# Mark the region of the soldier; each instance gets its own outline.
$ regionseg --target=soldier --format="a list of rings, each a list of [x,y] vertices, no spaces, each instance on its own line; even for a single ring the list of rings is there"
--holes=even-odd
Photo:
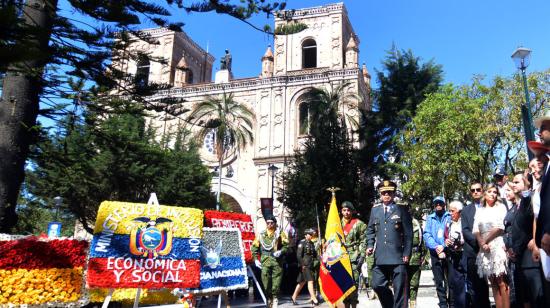
[[[367,232],[367,254],[369,255],[374,253],[375,261],[372,273],[372,280],[373,288],[377,295],[383,308],[400,307],[408,307],[408,292],[409,294],[407,271],[407,265],[410,259],[412,248],[412,221],[408,210],[403,207],[397,206],[394,202],[395,193],[397,186],[395,183],[385,180],[379,184],[377,188],[381,195],[382,203],[375,204],[371,211]],[[391,280],[394,292],[388,287]]]
[[[358,303],[359,272],[365,256],[366,241],[365,234],[367,225],[364,222],[356,218],[353,218],[353,214],[355,209],[352,203],[348,201],[343,201],[341,210],[342,218],[341,223],[345,238],[345,247],[350,258],[353,274],[357,289],[344,300],[345,307],[356,307]]]
[[[267,229],[261,232],[254,241],[251,248],[253,258],[257,267],[261,269],[261,278],[266,294],[269,308],[277,308],[278,304],[278,298],[282,276],[282,256],[286,253],[288,241],[285,233],[277,231],[277,222],[274,216],[267,216],[265,219],[267,225]]]
[[[318,232],[316,228],[313,228],[313,232],[311,240],[314,245],[317,256],[313,261],[313,267],[312,271],[314,279],[314,286],[315,290],[316,298],[319,302],[320,293],[319,295],[319,286],[318,282],[319,278],[320,262],[320,257],[322,254],[322,244],[321,246],[322,241],[320,239],[318,235]]]
[[[408,273],[410,292],[410,308],[416,308],[416,301],[420,278],[421,270],[427,251],[423,243],[422,233],[423,231],[421,225],[417,219],[412,216],[413,235],[412,248],[412,254],[409,262],[407,274]]]
[[[298,243],[296,254],[300,269],[295,290],[291,298],[293,304],[298,306],[296,299],[307,281],[308,289],[310,296],[310,303],[316,306],[319,304],[316,298],[314,287],[314,281],[313,268],[314,260],[318,258],[314,243],[311,240],[314,233],[314,230],[310,228],[305,230],[305,238]]]

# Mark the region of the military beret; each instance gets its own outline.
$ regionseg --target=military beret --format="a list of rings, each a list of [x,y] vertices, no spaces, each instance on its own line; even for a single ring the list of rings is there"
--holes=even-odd
[[[353,203],[349,201],[343,201],[341,207],[343,208],[347,208],[351,210],[351,211],[355,211],[355,209]]]
[[[397,188],[397,184],[393,182],[388,180],[385,180],[378,184],[377,188],[379,192],[387,192],[385,191],[395,192]]]

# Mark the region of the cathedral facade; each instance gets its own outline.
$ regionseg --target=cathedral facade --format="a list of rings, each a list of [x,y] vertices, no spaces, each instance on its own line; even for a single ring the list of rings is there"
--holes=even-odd
[[[359,120],[360,108],[369,108],[370,77],[365,67],[358,66],[359,40],[350,22],[344,5],[340,3],[316,7],[278,12],[275,21],[275,26],[299,22],[307,25],[307,29],[293,35],[276,35],[273,42],[273,50],[270,45],[262,56],[261,50],[258,56],[259,77],[233,79],[230,68],[215,73],[215,82],[212,81],[212,67],[215,59],[184,33],[161,29],[144,30],[159,42],[154,47],[142,42],[137,42],[129,47],[149,52],[153,56],[168,59],[164,64],[154,63],[145,59],[124,64],[128,72],[142,77],[145,82],[155,81],[172,85],[172,89],[160,91],[149,99],[154,100],[170,97],[184,99],[187,109],[208,96],[219,96],[232,93],[234,100],[249,107],[255,113],[254,141],[241,151],[235,151],[224,159],[222,170],[218,170],[218,161],[215,154],[211,136],[207,136],[202,142],[201,156],[204,162],[213,171],[212,190],[217,191],[220,178],[222,198],[236,210],[252,215],[256,227],[263,225],[260,198],[269,198],[274,194],[274,213],[279,220],[286,214],[277,199],[284,191],[280,175],[291,163],[295,153],[301,149],[307,135],[308,110],[307,105],[307,92],[313,88],[330,89],[344,82],[349,84],[347,91],[357,95],[358,99],[342,106],[340,111]],[[187,124],[180,119],[162,120],[155,119],[150,122],[161,129],[158,131],[169,131]],[[270,166],[278,167],[278,175],[269,175]]]

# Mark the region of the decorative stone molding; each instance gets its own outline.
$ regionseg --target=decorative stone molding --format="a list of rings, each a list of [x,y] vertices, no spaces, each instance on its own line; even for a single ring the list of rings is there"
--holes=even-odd
[[[350,69],[341,69],[321,71],[317,73],[311,73],[307,70],[303,70],[303,74],[295,73],[295,75],[288,75],[265,78],[255,78],[237,79],[227,83],[220,84],[208,83],[188,85],[182,88],[177,88],[166,90],[160,90],[155,95],[148,97],[152,101],[158,100],[167,97],[183,97],[228,92],[249,89],[271,88],[275,85],[280,86],[287,86],[300,83],[309,82],[327,82],[333,80],[344,79],[354,79],[358,77],[360,72],[359,68],[352,68]]]
[[[344,11],[345,13],[345,8],[343,3],[332,4],[328,5],[309,8],[294,10],[292,15],[293,19],[304,18],[308,18],[320,16],[335,12],[340,12]],[[282,11],[276,15],[276,22],[284,20],[279,16],[284,16],[285,12],[291,12],[289,11]]]

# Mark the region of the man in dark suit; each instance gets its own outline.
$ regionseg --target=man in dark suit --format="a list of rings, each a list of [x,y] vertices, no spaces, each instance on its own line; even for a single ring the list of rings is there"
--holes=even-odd
[[[540,247],[550,256],[550,180],[550,175],[548,171],[548,159],[543,168],[543,174],[540,195],[540,212],[537,221],[537,227],[535,240],[538,247]],[[540,140],[545,147],[550,147],[550,109],[543,116],[536,119],[535,124],[539,131]],[[542,156],[550,157],[548,152]]]
[[[374,205],[371,211],[369,222],[367,229],[367,255],[374,254],[374,267],[372,273],[372,283],[374,291],[376,292],[383,308],[402,307],[408,307],[408,296],[409,292],[407,272],[407,265],[411,256],[412,246],[412,220],[407,208],[399,206],[394,203],[394,199],[397,185],[390,181],[384,181],[377,186],[381,196],[382,203]],[[393,294],[389,286],[389,281],[392,281],[393,287]]]
[[[462,230],[464,238],[463,256],[466,260],[467,272],[467,302],[469,307],[490,308],[488,283],[484,279],[480,278],[477,272],[476,258],[479,248],[477,241],[472,231],[476,209],[481,206],[481,199],[483,195],[483,189],[482,184],[478,182],[475,182],[470,185],[470,190],[472,199],[472,203],[465,207],[461,214],[461,218]]]
[[[509,229],[507,240],[505,240],[508,250],[509,259],[515,264],[514,278],[515,292],[517,303],[529,303],[531,307],[544,307],[544,295],[540,263],[533,260],[532,253],[527,247],[533,236],[533,222],[534,216],[528,183],[524,175],[520,173],[515,175],[513,179],[512,189],[516,195],[521,195],[522,197],[518,206],[508,212],[507,217],[512,213],[513,217],[510,222],[511,226]],[[504,224],[507,225],[507,220]]]

